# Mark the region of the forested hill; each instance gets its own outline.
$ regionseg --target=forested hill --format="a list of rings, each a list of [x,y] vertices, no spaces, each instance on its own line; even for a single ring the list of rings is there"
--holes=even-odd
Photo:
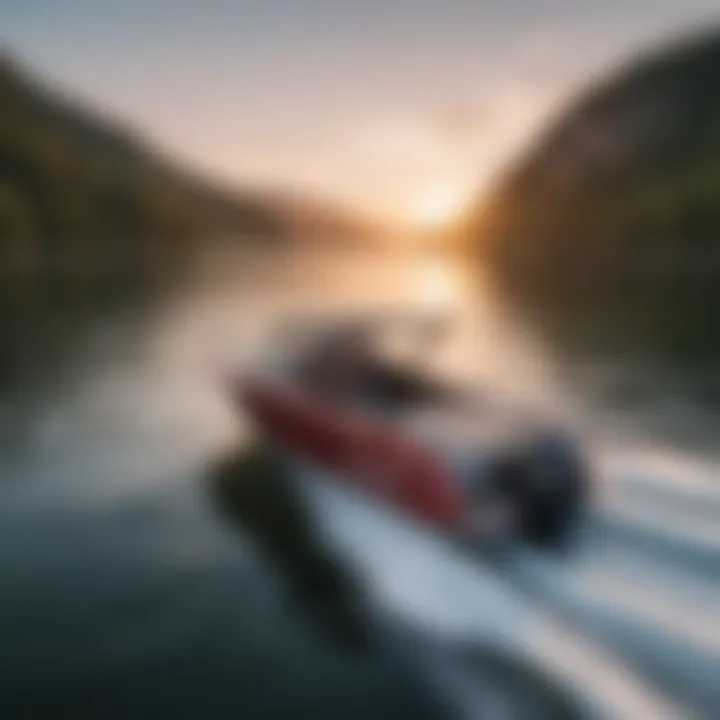
[[[720,356],[720,330],[716,319],[720,314],[720,35],[719,31],[688,39],[637,59],[581,96],[504,178],[471,222],[472,239],[508,299],[554,339],[574,350],[648,353],[657,357],[698,360]]]
[[[166,258],[180,252],[191,240],[221,234],[283,237],[291,231],[285,211],[260,193],[236,192],[199,177],[154,150],[135,134],[98,114],[87,111],[54,92],[5,54],[0,60],[0,265],[5,271],[26,272],[58,264],[68,266],[108,259],[137,261],[158,255]]]

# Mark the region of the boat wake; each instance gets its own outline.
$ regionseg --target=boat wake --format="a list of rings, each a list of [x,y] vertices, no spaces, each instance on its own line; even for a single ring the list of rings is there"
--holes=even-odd
[[[720,576],[720,533],[712,533],[718,497],[713,487],[687,490],[679,480],[674,486],[666,479],[612,477],[603,483],[608,489],[573,550],[563,557],[550,557],[526,548],[513,548],[490,560],[461,552],[378,504],[315,477],[310,493],[333,543],[339,544],[358,563],[388,607],[452,637],[472,637],[496,647],[512,648],[517,658],[535,657],[543,665],[563,670],[565,684],[580,691],[591,707],[603,708],[606,717],[714,717],[720,704],[720,609],[716,601]]]

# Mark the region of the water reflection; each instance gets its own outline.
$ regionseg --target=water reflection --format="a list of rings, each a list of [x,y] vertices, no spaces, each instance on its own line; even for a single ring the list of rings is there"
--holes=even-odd
[[[4,483],[0,486],[0,702],[4,717],[281,717],[435,718],[459,715],[447,698],[463,694],[456,684],[438,680],[448,666],[436,642],[423,637],[418,625],[447,625],[464,638],[491,637],[538,666],[556,651],[542,621],[527,617],[525,605],[468,564],[397,530],[397,523],[325,501],[326,519],[339,527],[331,543],[282,476],[251,483],[238,450],[247,430],[223,393],[217,368],[226,360],[254,360],[276,320],[291,312],[419,307],[447,308],[456,319],[457,339],[436,359],[452,370],[559,405],[551,362],[533,350],[533,337],[512,327],[485,289],[459,263],[409,254],[328,253],[311,258],[299,250],[280,255],[250,251],[209,259],[193,277],[144,303],[76,323],[71,346],[65,333],[48,345],[36,362],[46,383],[16,383],[12,406],[5,404],[4,429],[12,431],[1,454]],[[574,610],[573,568],[543,569],[535,573],[563,613],[611,636],[614,651],[627,650],[636,668],[657,679],[671,673],[690,708],[717,708],[713,658],[706,653],[688,654],[694,665],[673,663],[672,642],[655,645],[606,608]],[[601,528],[600,539],[578,558],[578,567],[627,568],[628,587],[662,575],[673,592],[699,548],[688,543],[656,572],[645,554],[649,535],[643,530],[613,536]],[[579,663],[564,640],[554,663],[575,676],[575,686],[611,699],[614,690],[644,698],[648,688],[621,669],[604,681],[593,663]],[[468,680],[473,689],[488,687],[474,671]],[[703,548],[703,567],[709,567],[713,553]],[[347,568],[361,568],[367,587]],[[663,717],[656,709],[630,717]],[[633,707],[663,707],[663,702],[639,703]]]
[[[5,417],[6,442],[2,454],[4,477],[14,480],[0,487],[0,664],[4,677],[0,694],[3,717],[232,717],[297,717],[444,717],[443,703],[417,678],[411,653],[367,652],[369,602],[344,564],[323,544],[300,502],[281,478],[247,483],[236,450],[243,436],[243,423],[223,396],[217,372],[217,359],[252,357],[273,321],[289,310],[404,304],[418,290],[405,258],[371,259],[361,271],[356,257],[320,257],[311,263],[299,253],[280,256],[243,252],[207,265],[184,284],[152,298],[138,312],[138,303],[93,317],[62,310],[70,332],[44,338],[40,386],[31,373],[13,383],[13,403]]]
[[[212,492],[222,515],[246,537],[250,535],[259,547],[281,571],[298,610],[314,618],[317,627],[335,647],[355,653],[366,651],[371,647],[372,634],[367,597],[356,575],[351,574],[345,562],[335,558],[327,540],[321,537],[315,522],[305,505],[303,497],[297,492],[286,471],[272,454],[259,448],[243,449],[226,456],[212,468],[210,475]]]

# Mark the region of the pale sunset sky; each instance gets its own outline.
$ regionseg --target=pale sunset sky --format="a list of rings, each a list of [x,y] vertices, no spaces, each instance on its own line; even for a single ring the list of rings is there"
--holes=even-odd
[[[500,0],[78,0],[0,0],[0,42],[26,63],[75,96],[108,109],[185,160],[220,177],[250,185],[301,189],[335,198],[386,219],[426,224],[450,216],[478,194],[505,160],[512,157],[575,90],[629,56],[670,36],[720,20],[719,0]]]

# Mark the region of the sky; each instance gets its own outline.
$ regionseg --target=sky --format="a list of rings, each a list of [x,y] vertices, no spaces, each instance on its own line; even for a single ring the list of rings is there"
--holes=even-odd
[[[644,49],[662,42],[666,37],[720,21],[718,0],[415,0],[0,0],[0,43],[72,95],[105,108],[148,135],[167,150],[207,172],[243,185],[298,189],[331,198],[393,222],[425,224],[440,223],[478,197],[509,160],[516,156],[581,87]]]

